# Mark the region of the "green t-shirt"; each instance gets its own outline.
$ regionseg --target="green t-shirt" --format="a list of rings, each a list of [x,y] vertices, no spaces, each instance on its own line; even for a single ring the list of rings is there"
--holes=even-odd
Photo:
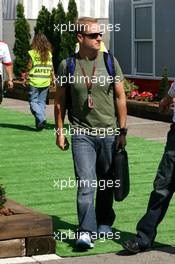
[[[96,68],[95,75],[92,80],[92,89],[91,89],[93,104],[93,108],[89,110],[88,103],[88,91],[80,65],[78,57],[76,60],[76,64],[75,68],[74,75],[71,80],[72,84],[68,89],[71,89],[72,107],[72,128],[86,128],[90,131],[103,128],[104,129],[110,128],[115,129],[116,127],[116,119],[114,103],[113,91],[113,87],[111,83],[111,77],[108,73],[105,64],[103,56],[103,52],[99,52],[96,62]],[[60,64],[58,71],[57,85],[59,90],[65,84],[62,82],[66,82],[66,78],[69,74],[66,65],[66,60],[63,60]],[[94,60],[80,59],[86,74],[90,78],[91,78]],[[120,67],[116,59],[114,61],[116,73],[115,83],[123,80],[123,75]]]

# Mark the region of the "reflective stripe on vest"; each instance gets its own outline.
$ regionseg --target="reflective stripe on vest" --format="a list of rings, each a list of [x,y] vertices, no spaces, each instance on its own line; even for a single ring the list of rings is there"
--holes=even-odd
[[[52,68],[52,65],[46,64],[47,65],[40,64],[36,64],[35,67],[40,67],[44,68],[44,67],[48,68]]]
[[[42,63],[40,59],[40,55],[35,50],[31,50],[28,52],[31,57],[32,61],[32,68],[29,72],[29,83],[31,86],[38,87],[40,88],[49,86],[51,82],[51,72],[53,68],[52,61],[52,56],[50,52],[49,53],[49,60],[44,64]]]

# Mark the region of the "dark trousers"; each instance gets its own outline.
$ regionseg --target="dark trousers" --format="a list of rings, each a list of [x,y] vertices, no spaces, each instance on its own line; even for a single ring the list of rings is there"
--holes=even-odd
[[[137,234],[136,238],[140,245],[147,247],[151,246],[156,236],[157,232],[157,227],[164,217],[168,208],[170,201],[175,190],[175,124],[172,124],[167,136],[167,141],[164,152],[163,156],[159,165],[156,177],[154,183],[154,188],[150,196],[150,197],[146,214],[140,220],[137,225]]]
[[[108,225],[112,225],[116,216],[112,207],[113,203],[113,190],[111,187],[109,182],[112,178],[112,159],[115,143],[115,136],[107,136],[101,139],[99,136],[79,135],[72,135],[72,148],[74,165],[75,173],[78,185],[77,196],[77,210],[78,214],[79,226],[78,230],[80,231],[97,232],[97,226],[101,224]],[[96,197],[96,202],[94,207],[94,195],[97,188]]]
[[[3,97],[2,83],[2,76],[0,74],[0,104],[1,104]]]

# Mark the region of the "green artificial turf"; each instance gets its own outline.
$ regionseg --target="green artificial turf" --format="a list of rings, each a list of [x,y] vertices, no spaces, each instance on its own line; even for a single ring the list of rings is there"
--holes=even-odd
[[[76,188],[64,188],[62,191],[57,185],[60,180],[74,179],[73,165],[70,150],[64,152],[58,149],[55,144],[55,137],[53,127],[53,120],[49,124],[49,128],[41,132],[36,132],[34,128],[34,119],[31,115],[10,110],[0,107],[0,151],[1,155],[0,162],[0,180],[6,188],[7,196],[25,205],[47,214],[53,216],[55,234],[58,236],[70,233],[71,238],[77,226],[76,201]],[[135,226],[140,217],[144,214],[148,202],[149,194],[152,189],[152,184],[163,150],[164,145],[160,143],[133,137],[128,137],[128,143],[127,147],[129,158],[131,185],[130,195],[124,201],[119,203],[115,202],[114,207],[116,214],[116,219],[113,228],[114,236],[118,238],[118,232],[120,232],[120,239],[109,240],[103,241],[102,239],[95,241],[95,248],[86,252],[77,252],[75,246],[73,239],[69,239],[62,241],[57,240],[57,254],[61,256],[78,256],[112,252],[116,252],[122,249],[121,245],[122,241],[132,236],[135,232]],[[172,244],[175,242],[174,231],[174,210],[172,202],[166,217],[160,226],[156,241],[162,244]]]

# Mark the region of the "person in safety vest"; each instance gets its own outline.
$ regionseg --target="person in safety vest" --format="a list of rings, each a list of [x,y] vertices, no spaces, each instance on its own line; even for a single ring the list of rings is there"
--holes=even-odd
[[[28,64],[28,73],[29,95],[29,102],[31,111],[35,118],[36,130],[42,130],[46,125],[46,121],[45,110],[47,93],[53,77],[53,66],[52,61],[51,46],[46,37],[43,33],[39,33],[34,36],[32,43],[32,49],[28,51],[30,58]]]

